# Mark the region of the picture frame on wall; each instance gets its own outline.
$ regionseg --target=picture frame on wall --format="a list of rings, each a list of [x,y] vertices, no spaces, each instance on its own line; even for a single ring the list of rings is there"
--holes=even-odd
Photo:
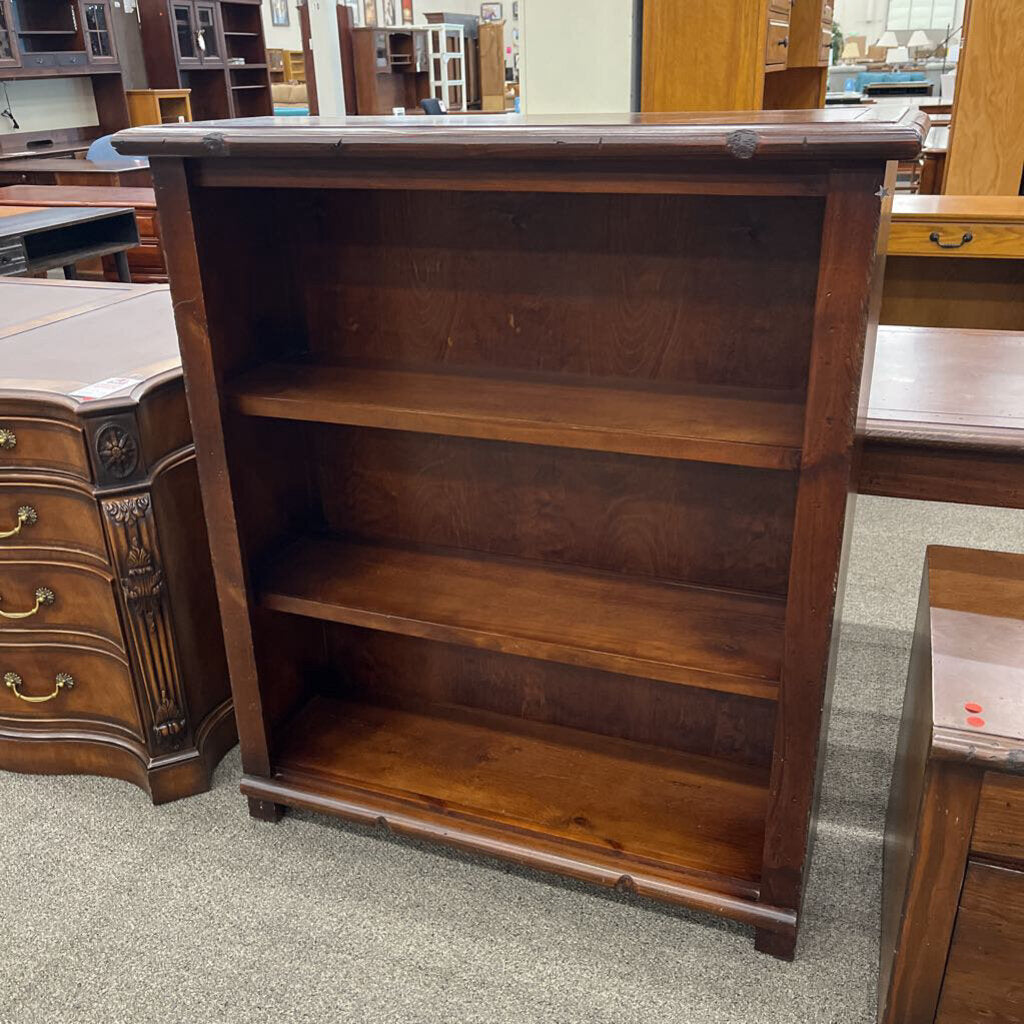
[[[413,24],[413,11],[412,0],[402,0],[402,23],[405,25],[409,25]]]
[[[384,26],[393,26],[397,24],[395,0],[383,0]]]
[[[501,2],[485,2],[481,4],[480,13],[480,20],[486,22],[495,22],[503,20],[503,6]]]
[[[288,7],[288,0],[270,0],[271,18],[271,25],[278,27],[285,27],[290,25],[290,13]]]
[[[513,0],[512,7],[512,19],[516,21],[519,17],[519,0]]]
[[[377,0],[363,0],[364,22],[364,27],[376,27],[378,24],[377,7]]]

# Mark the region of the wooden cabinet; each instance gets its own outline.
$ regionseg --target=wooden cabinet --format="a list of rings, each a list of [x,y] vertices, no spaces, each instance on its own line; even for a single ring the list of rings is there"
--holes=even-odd
[[[317,809],[752,923],[761,950],[793,956],[809,843],[859,385],[875,317],[872,294],[889,161],[918,152],[924,118],[861,112],[751,117],[739,128],[693,115],[483,125],[415,118],[383,122],[319,118],[315,130],[232,121],[217,126],[131,129],[114,140],[122,154],[152,154],[173,289],[185,365],[237,706],[250,812],[274,818],[284,804]],[[266,238],[276,238],[280,259],[266,260]]]
[[[395,107],[419,112],[419,101],[431,95],[427,30],[418,29],[361,28],[353,30],[352,39],[358,112],[362,115],[390,115]]]
[[[159,124],[176,123],[182,121],[188,122],[192,120],[190,97],[190,90],[165,90],[148,89],[144,90],[127,90],[127,94],[132,125]]]
[[[883,895],[882,972],[879,989],[881,1024],[976,1024],[1019,1024],[1024,1018],[1024,977],[1021,972],[1021,950],[1024,945],[1024,555],[930,547],[927,556],[886,828]]]
[[[80,6],[82,22],[89,59],[93,63],[117,63],[116,45],[111,20],[111,12],[108,0],[81,0]]]
[[[159,802],[206,790],[213,767],[236,738],[225,661],[182,383],[166,289],[131,286],[0,281],[0,339],[5,354],[0,372],[0,769],[42,773],[76,772],[106,775],[133,781]]]
[[[188,90],[192,113],[199,120],[236,116],[260,116],[273,114],[267,58],[259,0],[139,0],[144,57],[150,86],[159,90]]]
[[[825,37],[831,45],[832,4],[821,0],[698,0],[683,4],[668,0],[643,0],[642,110],[654,112],[812,108],[824,105],[828,59]]]

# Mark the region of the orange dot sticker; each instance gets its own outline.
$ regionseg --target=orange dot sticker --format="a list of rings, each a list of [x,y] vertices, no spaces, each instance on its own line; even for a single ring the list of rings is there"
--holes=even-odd
[[[971,715],[966,720],[967,724],[976,728],[982,728],[985,724],[985,720],[980,717]]]
[[[964,709],[968,712],[974,714],[980,713],[983,709],[980,704],[973,702],[969,702],[964,704]]]

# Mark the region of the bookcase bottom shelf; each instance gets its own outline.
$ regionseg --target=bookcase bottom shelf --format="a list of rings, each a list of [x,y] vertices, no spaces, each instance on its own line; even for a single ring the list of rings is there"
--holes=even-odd
[[[319,696],[311,698],[276,736],[272,778],[245,776],[241,790],[250,797],[328,812],[551,871],[694,907],[770,929],[793,927],[793,913],[756,903],[768,800],[766,770],[464,707],[426,705],[413,709],[381,706]]]

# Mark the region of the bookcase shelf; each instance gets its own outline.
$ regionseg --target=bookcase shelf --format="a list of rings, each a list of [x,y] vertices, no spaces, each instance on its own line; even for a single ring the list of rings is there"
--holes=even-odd
[[[259,121],[125,132],[115,143],[123,153],[152,155],[163,220],[180,225],[166,245],[238,719],[249,813],[275,820],[288,805],[321,811],[719,914],[753,926],[758,950],[793,957],[816,800],[860,383],[877,316],[878,228],[893,180],[887,167],[920,151],[923,118],[881,109],[754,115],[722,125],[702,114],[587,122],[327,119],[296,126]]]
[[[775,699],[780,668],[784,604],[782,600],[457,551],[407,549],[312,538],[288,546],[263,578],[260,601],[265,608],[419,637],[762,698]]]
[[[768,793],[767,771],[622,740],[471,709],[448,707],[394,708],[315,697],[302,707],[282,733],[277,763],[278,778],[287,781],[317,775],[339,799],[396,801],[444,819],[469,847],[486,848],[487,827],[510,828],[553,840],[565,858],[590,856],[605,860],[617,879],[646,872],[700,880],[715,877],[723,889],[756,894]]]
[[[749,388],[698,387],[629,380],[600,380],[562,375],[445,373],[354,365],[340,366],[271,364],[233,381],[228,391],[235,409],[248,415],[394,429],[715,462],[754,467],[792,469],[798,466],[803,427],[803,405],[800,393]]]

